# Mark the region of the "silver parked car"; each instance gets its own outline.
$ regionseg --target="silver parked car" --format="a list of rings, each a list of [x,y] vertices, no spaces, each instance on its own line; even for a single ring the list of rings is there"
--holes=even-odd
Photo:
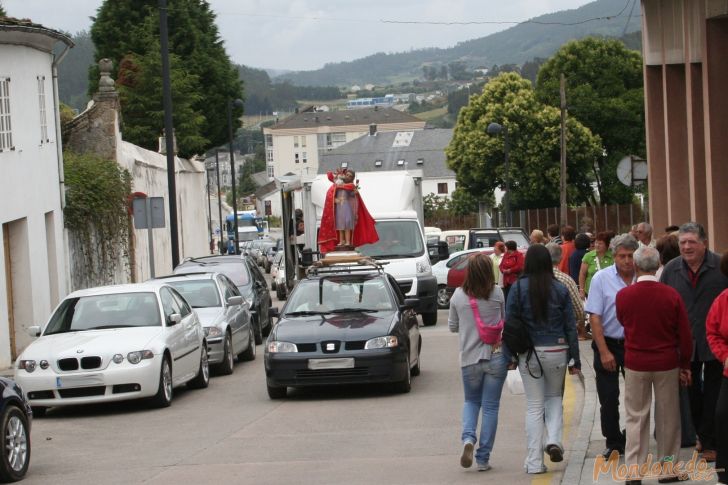
[[[188,273],[163,277],[165,283],[177,290],[197,313],[204,329],[208,347],[209,363],[216,366],[218,373],[228,375],[232,373],[234,356],[238,355],[238,361],[255,359],[256,351],[250,305],[240,294],[237,288],[224,273],[212,273]]]

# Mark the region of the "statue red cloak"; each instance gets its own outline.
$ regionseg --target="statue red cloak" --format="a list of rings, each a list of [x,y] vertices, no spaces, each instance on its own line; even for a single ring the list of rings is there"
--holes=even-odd
[[[337,185],[333,184],[328,190],[326,195],[318,237],[319,247],[320,252],[323,254],[333,251],[338,243],[338,234],[336,230],[335,215],[335,192],[337,188],[349,190],[356,190],[356,185],[350,184]],[[353,231],[352,240],[353,246],[356,247],[377,242],[379,239],[374,220],[368,211],[359,193],[357,191],[357,222]],[[327,176],[333,183],[334,177],[332,172],[328,172]]]

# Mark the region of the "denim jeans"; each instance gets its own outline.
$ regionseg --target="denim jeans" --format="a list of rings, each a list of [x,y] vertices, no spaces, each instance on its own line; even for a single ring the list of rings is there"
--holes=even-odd
[[[519,369],[523,382],[527,402],[526,423],[527,445],[527,456],[524,463],[524,467],[528,473],[539,473],[544,471],[544,446],[554,444],[563,449],[562,443],[563,427],[563,393],[568,351],[564,349],[558,352],[556,347],[535,347],[543,369],[543,375],[534,354],[529,361],[531,373],[539,378],[532,377],[527,369],[525,355],[519,355]],[[544,437],[544,422],[546,432]]]
[[[495,439],[501,394],[507,373],[507,361],[502,352],[494,353],[491,360],[481,360],[476,364],[462,367],[462,375],[464,391],[464,402],[462,418],[462,442],[480,443],[475,454],[476,462],[480,464],[488,463]],[[479,413],[483,415],[479,439],[476,439],[476,433]]]

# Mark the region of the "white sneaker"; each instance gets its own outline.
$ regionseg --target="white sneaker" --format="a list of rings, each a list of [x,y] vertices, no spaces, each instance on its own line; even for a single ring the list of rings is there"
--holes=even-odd
[[[460,463],[463,468],[469,468],[472,466],[473,460],[474,444],[470,442],[466,442],[463,444],[463,448],[460,460]]]
[[[479,472],[483,472],[491,470],[492,467],[488,464],[490,463],[478,463],[477,465],[477,469]]]

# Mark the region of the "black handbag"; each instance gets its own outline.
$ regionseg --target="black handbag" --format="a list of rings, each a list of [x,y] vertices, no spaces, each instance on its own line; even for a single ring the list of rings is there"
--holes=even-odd
[[[511,352],[515,355],[526,355],[526,365],[530,375],[535,378],[540,378],[543,374],[543,369],[538,355],[535,350],[526,322],[523,317],[522,310],[520,288],[520,281],[515,282],[517,294],[517,312],[507,317],[505,323],[502,335],[502,340]],[[532,355],[535,355],[541,371],[540,376],[535,376],[531,371],[529,364]]]

